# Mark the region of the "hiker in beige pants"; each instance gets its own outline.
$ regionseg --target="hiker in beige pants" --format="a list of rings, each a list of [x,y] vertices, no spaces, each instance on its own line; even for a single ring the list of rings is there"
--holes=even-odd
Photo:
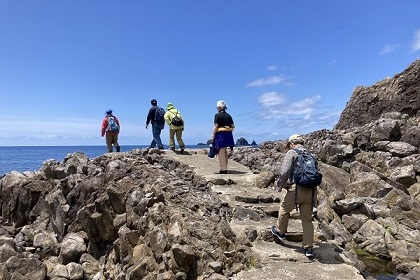
[[[284,158],[281,166],[279,178],[277,181],[277,191],[282,191],[283,187],[288,191],[280,205],[278,221],[278,228],[272,226],[271,230],[274,236],[282,241],[286,240],[286,234],[291,211],[296,207],[298,207],[302,223],[303,235],[302,246],[307,257],[313,257],[313,246],[314,228],[312,222],[312,208],[313,204],[316,200],[316,189],[302,187],[298,185],[297,188],[293,178],[293,173],[298,153],[293,149],[297,149],[302,151],[307,150],[303,147],[304,141],[300,134],[294,134],[289,137],[287,145],[288,150]]]
[[[299,186],[297,186],[297,204],[299,208],[303,231],[302,248],[313,248],[314,230],[312,220],[312,189]],[[291,185],[284,198],[280,205],[278,221],[278,228],[281,233],[286,233],[290,216],[290,212],[295,208],[295,185]],[[316,202],[316,189],[314,198]]]

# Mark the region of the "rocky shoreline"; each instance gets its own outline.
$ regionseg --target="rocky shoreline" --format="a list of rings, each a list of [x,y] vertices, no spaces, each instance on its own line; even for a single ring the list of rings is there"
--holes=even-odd
[[[347,271],[349,277],[341,279],[358,279],[366,267],[359,257],[369,255],[386,261],[399,280],[420,279],[420,100],[420,63],[419,59],[402,72],[371,87],[356,87],[352,97],[333,131],[323,130],[304,135],[307,148],[317,155],[324,178],[318,192],[317,211],[315,218],[319,256],[316,262],[308,264],[294,243],[299,241],[299,229],[289,236],[290,248],[273,247],[273,238],[265,226],[275,220],[276,210],[271,206],[282,200],[271,191],[285,152],[285,142],[280,140],[263,143],[257,147],[240,147],[229,156],[234,170],[222,178],[205,170],[210,164],[204,153],[194,161],[195,156],[190,153],[176,160],[176,154],[144,149],[125,153],[111,153],[92,159],[81,153],[69,154],[62,162],[46,161],[38,172],[11,172],[0,177],[0,279],[50,279],[55,280],[78,279],[257,279],[268,275],[266,269],[275,267],[279,260],[286,269],[282,279],[293,279],[301,267],[290,266],[290,262],[298,262],[315,279],[334,279],[339,272]],[[326,277],[328,270],[334,270],[332,278]],[[324,269],[325,275],[315,276],[316,272]],[[231,191],[235,188],[242,188],[241,194]],[[246,272],[256,271],[251,278]],[[350,265],[358,270],[347,270]]]

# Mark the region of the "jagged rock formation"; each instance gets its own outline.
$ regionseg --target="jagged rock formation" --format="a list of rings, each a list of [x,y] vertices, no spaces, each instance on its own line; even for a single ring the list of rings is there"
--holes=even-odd
[[[377,120],[385,113],[397,112],[405,115],[409,118],[414,118],[419,119],[420,115],[419,111],[420,107],[419,89],[420,69],[420,60],[417,60],[408,67],[407,69],[391,78],[387,78],[370,87],[366,87],[358,86],[354,91],[350,100],[341,115],[339,121],[334,129],[348,129],[354,127],[359,127],[373,122]]]
[[[236,145],[242,146],[249,145],[248,141],[244,138],[242,137],[238,139],[237,138]]]
[[[1,212],[0,241],[0,279],[56,279],[195,279],[199,277],[211,277],[215,279],[224,279],[252,264],[258,263],[250,253],[248,241],[237,238],[228,225],[231,214],[230,209],[214,194],[209,191],[206,180],[194,174],[190,168],[173,160],[161,158],[159,151],[134,151],[130,153],[107,154],[91,160],[81,153],[71,154],[60,163],[48,160],[38,172],[26,173],[10,172],[0,179],[0,208]]]

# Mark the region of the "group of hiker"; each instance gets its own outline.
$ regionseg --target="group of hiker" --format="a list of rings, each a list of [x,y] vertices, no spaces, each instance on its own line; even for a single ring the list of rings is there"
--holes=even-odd
[[[316,199],[316,187],[320,184],[322,176],[318,171],[318,166],[314,156],[305,149],[303,136],[295,133],[288,138],[287,145],[288,150],[283,160],[278,180],[274,183],[277,191],[286,190],[286,194],[280,205],[277,226],[272,226],[271,231],[275,239],[281,242],[285,241],[291,211],[296,208],[300,213],[303,231],[302,246],[306,257],[313,258],[313,250],[314,228],[312,222],[313,209]],[[166,111],[159,107],[156,99],[151,99],[151,105],[146,120],[146,130],[151,123],[153,140],[148,148],[164,149],[160,136],[166,122],[169,126],[169,143],[171,151],[176,151],[174,137],[176,137],[181,153],[184,153],[185,145],[181,135],[184,129],[184,122],[180,111],[171,103],[167,104]],[[217,112],[214,117],[214,126],[212,132],[212,143],[219,160],[219,174],[228,174],[228,148],[232,151],[234,147],[233,131],[235,127],[232,117],[226,112],[227,106],[225,101],[221,100],[216,103]],[[106,141],[108,152],[113,152],[113,144],[119,153],[118,135],[121,126],[118,119],[111,110],[106,110],[106,115],[102,122],[101,135],[106,135]],[[307,168],[314,170],[296,170]]]
[[[153,138],[149,146],[150,149],[164,149],[161,138],[161,132],[164,128],[166,123],[169,127],[169,142],[170,150],[176,152],[175,137],[182,154],[185,150],[185,144],[182,138],[182,134],[184,130],[184,121],[181,113],[171,102],[167,103],[166,110],[158,106],[157,99],[151,99],[151,105],[146,120],[146,130],[151,123]],[[227,164],[228,166],[228,148],[232,151],[235,145],[232,131],[233,132],[235,126],[231,115],[226,112],[227,106],[226,101],[220,100],[216,104],[217,113],[214,117],[214,126],[212,132],[212,143],[215,149],[215,153],[218,154],[220,168],[218,173],[223,174],[228,174]],[[106,138],[106,143],[108,152],[113,152],[113,146],[119,153],[120,147],[118,140],[118,135],[120,131],[120,124],[118,118],[113,114],[113,110],[110,109],[105,112],[105,116],[102,122],[101,132],[101,136]]]
[[[181,153],[183,153],[185,149],[185,145],[182,137],[182,133],[184,129],[184,121],[180,112],[171,102],[167,103],[166,112],[163,108],[159,107],[156,99],[151,99],[151,107],[149,110],[146,120],[146,128],[147,130],[150,123],[152,126],[152,134],[153,138],[149,148],[155,148],[157,145],[157,148],[162,150],[164,149],[160,135],[162,130],[164,129],[165,123],[169,125],[169,143],[171,151],[176,151],[175,146],[175,142],[174,138],[176,137]]]
[[[184,121],[180,112],[172,103],[167,103],[166,111],[162,108],[158,106],[156,99],[151,99],[151,106],[147,115],[145,128],[148,129],[150,123],[152,127],[152,141],[149,146],[150,150],[156,147],[162,150],[164,149],[160,135],[162,130],[164,129],[165,123],[169,125],[169,142],[171,151],[175,151],[175,142],[174,138],[175,135],[182,154],[185,149],[185,145],[182,139],[182,133],[184,129]],[[118,142],[118,137],[120,130],[120,123],[117,117],[113,114],[113,110],[110,109],[105,112],[105,116],[102,122],[101,131],[101,136],[105,138],[108,152],[113,152],[113,148],[115,148],[118,153],[120,150],[120,146]]]

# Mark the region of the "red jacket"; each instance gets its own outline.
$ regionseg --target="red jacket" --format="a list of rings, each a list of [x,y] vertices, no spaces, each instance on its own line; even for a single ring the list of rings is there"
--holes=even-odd
[[[103,120],[101,130],[101,136],[104,136],[106,132],[107,133],[116,133],[118,134],[120,130],[120,126],[119,121],[116,116],[112,115],[109,115],[113,117],[114,117],[115,121],[117,124],[119,128],[119,130],[117,131],[107,131],[108,125],[108,117],[110,116],[105,116],[105,118]]]

